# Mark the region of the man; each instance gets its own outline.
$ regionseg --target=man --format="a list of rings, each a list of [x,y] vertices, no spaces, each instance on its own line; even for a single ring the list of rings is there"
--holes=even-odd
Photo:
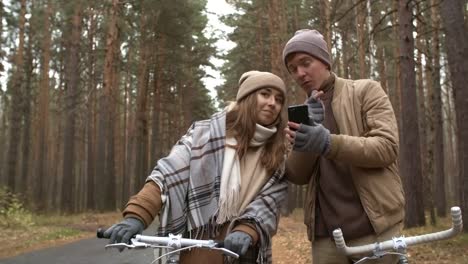
[[[288,140],[293,144],[293,150],[288,158],[286,172],[288,179],[295,184],[309,184],[304,210],[309,239],[312,243],[313,264],[344,263],[348,264],[362,256],[348,257],[337,251],[332,238],[333,229],[341,228],[348,246],[355,246],[390,239],[401,231],[404,217],[404,195],[397,165],[399,146],[397,125],[393,109],[389,100],[379,83],[372,80],[349,80],[338,77],[331,70],[331,61],[326,42],[318,31],[305,29],[298,31],[286,44],[283,51],[283,60],[289,72],[298,85],[307,93],[309,110],[309,124],[300,124],[289,122],[286,131]],[[365,263],[397,263],[397,257],[388,255],[382,258]]]

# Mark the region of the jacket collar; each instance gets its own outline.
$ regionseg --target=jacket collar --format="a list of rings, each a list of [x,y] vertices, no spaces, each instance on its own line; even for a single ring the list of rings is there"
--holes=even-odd
[[[334,87],[334,97],[339,97],[342,91],[345,84],[345,79],[341,78],[337,76],[333,73],[331,73],[335,76]]]

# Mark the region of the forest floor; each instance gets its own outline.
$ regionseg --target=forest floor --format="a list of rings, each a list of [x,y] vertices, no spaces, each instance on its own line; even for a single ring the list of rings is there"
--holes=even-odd
[[[34,224],[26,228],[4,228],[0,234],[0,259],[48,247],[58,246],[81,239],[94,237],[97,227],[109,226],[120,219],[120,213],[114,213],[98,214],[90,213],[68,216],[40,216],[34,218]],[[291,263],[291,259],[296,263],[311,263],[310,244],[306,236],[306,228],[302,221],[302,211],[298,210],[289,216],[281,218],[277,235],[273,239],[273,263],[278,264]],[[416,246],[409,250],[410,259],[412,263],[425,264],[445,263],[458,264],[468,264],[468,234],[462,234],[451,240]],[[450,227],[450,219],[440,219],[438,225],[404,230],[406,236],[438,231]]]
[[[296,261],[293,263],[312,263],[310,242],[308,241],[306,233],[306,227],[303,223],[303,215],[300,209],[288,217],[282,217],[280,221],[278,233],[273,239],[273,263],[278,264],[282,264],[291,263],[291,259]],[[410,263],[426,264],[468,264],[468,234],[462,234],[453,239],[415,246],[408,250],[409,260]],[[439,219],[436,226],[429,225],[422,227],[407,229],[403,231],[405,236],[418,235],[426,233],[441,231],[450,228],[451,224],[450,218]]]

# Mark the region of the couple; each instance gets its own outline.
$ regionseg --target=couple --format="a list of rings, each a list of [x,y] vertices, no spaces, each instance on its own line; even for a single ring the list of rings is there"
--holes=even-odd
[[[299,86],[307,93],[310,125],[287,122],[285,115],[286,89],[284,82],[273,73],[254,71],[246,72],[240,78],[236,100],[207,120],[195,122],[173,148],[167,157],[160,159],[140,192],[131,198],[123,212],[124,220],[105,231],[104,236],[110,239],[110,243],[128,242],[131,237],[141,232],[160,214],[159,235],[181,234],[185,237],[224,240],[225,247],[241,255],[238,263],[271,263],[271,238],[276,232],[279,219],[279,209],[287,195],[287,181],[297,184],[309,184],[304,211],[314,264],[349,263],[353,260],[337,252],[331,234],[335,228],[341,228],[349,246],[354,246],[388,239],[400,233],[404,216],[404,196],[396,162],[399,148],[397,124],[390,101],[379,84],[371,80],[348,80],[337,77],[331,70],[331,61],[328,47],[319,31],[306,29],[298,31],[286,44],[283,51],[283,59],[288,71]],[[223,256],[216,251],[192,250],[181,253],[181,263],[224,263]],[[396,263],[398,258],[386,256],[368,263]],[[288,152],[288,145],[292,145],[292,151]]]

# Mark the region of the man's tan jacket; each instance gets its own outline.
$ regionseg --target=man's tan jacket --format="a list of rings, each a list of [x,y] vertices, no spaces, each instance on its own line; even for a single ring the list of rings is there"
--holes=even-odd
[[[349,164],[351,175],[363,206],[376,233],[380,234],[387,229],[403,221],[405,204],[404,193],[398,170],[397,162],[399,149],[398,129],[396,119],[390,101],[378,82],[370,80],[349,80],[336,77],[332,105],[333,112],[340,134],[331,136],[331,149],[325,158],[334,159]],[[287,162],[286,175],[291,182],[298,184],[308,184],[308,188],[304,208],[305,217],[304,221],[308,228],[308,236],[310,241],[314,240],[316,184],[319,171],[319,162],[318,156],[308,153],[292,151]]]

